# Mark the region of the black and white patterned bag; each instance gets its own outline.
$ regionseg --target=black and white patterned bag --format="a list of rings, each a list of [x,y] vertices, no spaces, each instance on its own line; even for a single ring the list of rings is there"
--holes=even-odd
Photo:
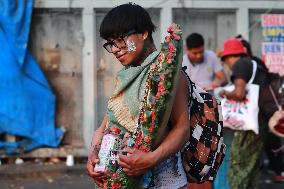
[[[187,176],[188,182],[192,182],[201,183],[205,181],[213,181],[225,155],[226,146],[223,142],[223,125],[221,108],[220,103],[214,96],[208,93],[198,86],[193,83],[187,75],[188,80],[188,84],[190,93],[191,94],[188,107],[190,112],[190,139],[186,144],[182,151],[182,159],[184,168]],[[182,73],[186,74],[185,72]]]

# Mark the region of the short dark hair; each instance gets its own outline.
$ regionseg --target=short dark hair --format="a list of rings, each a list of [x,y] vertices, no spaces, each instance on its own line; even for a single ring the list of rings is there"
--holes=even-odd
[[[151,42],[153,42],[152,34],[155,30],[155,26],[152,21],[148,13],[145,9],[138,5],[133,3],[126,3],[128,4],[123,4],[116,7],[109,11],[105,17],[104,18],[100,26],[100,36],[105,39],[107,39],[111,37],[118,37],[134,29],[137,33],[142,33],[147,31]]]
[[[202,35],[198,33],[193,33],[189,35],[186,39],[186,45],[188,49],[192,48],[196,48],[203,47],[204,45],[204,39]]]
[[[244,47],[246,48],[247,52],[248,55],[252,57],[253,55],[251,48],[251,46],[249,42],[243,38],[241,34],[240,34],[235,37],[235,38],[239,39]]]

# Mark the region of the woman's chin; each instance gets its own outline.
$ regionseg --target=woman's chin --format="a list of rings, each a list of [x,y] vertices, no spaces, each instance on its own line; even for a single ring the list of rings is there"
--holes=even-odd
[[[124,58],[124,56],[121,57],[117,59],[123,66],[127,66],[129,64],[128,61],[127,62]]]
[[[123,60],[125,61],[118,61],[124,66],[128,66],[132,63],[127,61]]]

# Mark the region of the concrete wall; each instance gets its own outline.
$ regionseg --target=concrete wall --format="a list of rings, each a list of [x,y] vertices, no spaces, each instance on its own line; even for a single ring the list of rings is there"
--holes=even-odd
[[[181,25],[183,31],[183,35],[184,39],[191,33],[196,32],[202,34],[205,40],[205,45],[207,49],[215,50],[217,47],[221,47],[223,43],[224,39],[228,38],[228,37],[236,35],[236,20],[235,11],[231,10],[203,10],[199,9],[181,8],[177,8],[173,10],[173,21]]]
[[[80,10],[72,9],[39,9],[34,12],[32,20],[30,36],[30,49],[44,72],[56,96],[56,126],[61,126],[65,127],[67,131],[63,140],[63,145],[71,145],[75,147],[84,147],[82,129],[82,36],[82,18]]]

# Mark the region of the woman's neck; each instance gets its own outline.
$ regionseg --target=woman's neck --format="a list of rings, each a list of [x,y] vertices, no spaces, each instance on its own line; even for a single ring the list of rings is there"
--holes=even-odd
[[[144,47],[142,53],[141,51],[141,55],[138,58],[138,59],[134,61],[131,65],[133,66],[137,66],[141,65],[148,56],[155,51],[156,51],[156,47],[155,47],[154,43],[153,43],[148,40],[146,41],[145,42]]]

